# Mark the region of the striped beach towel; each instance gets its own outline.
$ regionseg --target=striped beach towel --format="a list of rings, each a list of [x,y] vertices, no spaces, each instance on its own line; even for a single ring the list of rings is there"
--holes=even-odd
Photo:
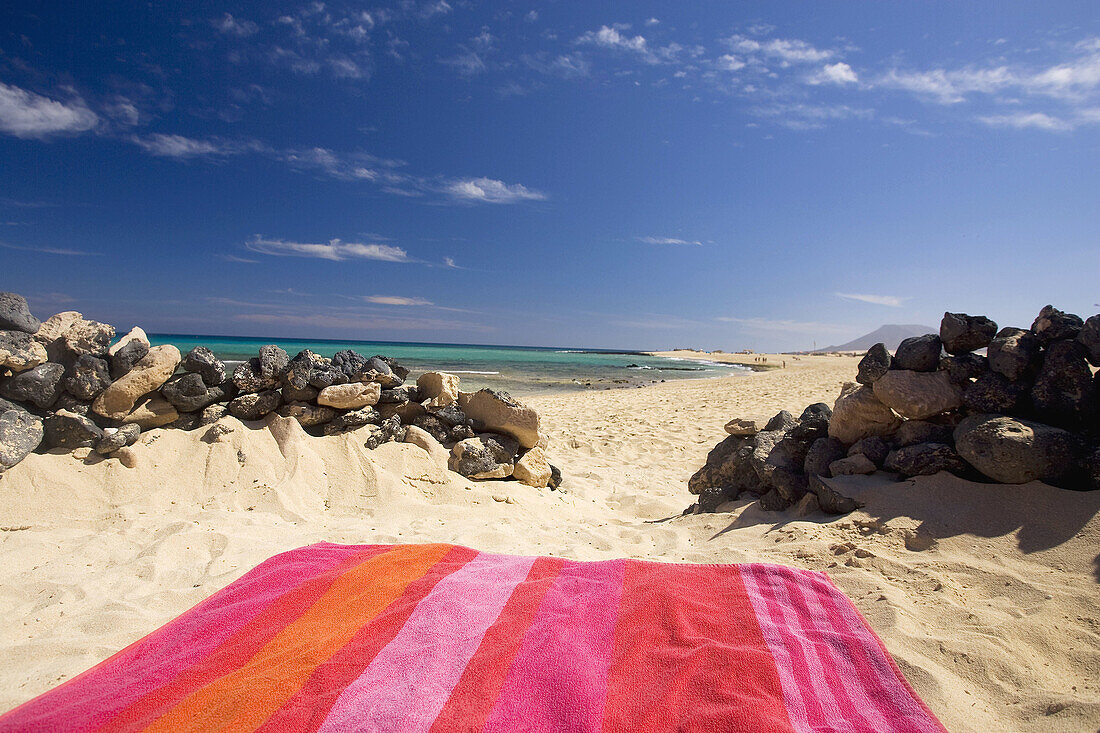
[[[453,545],[340,545],[321,543],[275,556],[183,615],[83,674],[0,717],[1,731],[178,731],[593,731],[875,731],[943,731],[849,601],[823,574],[773,565],[691,565],[622,560],[587,562],[491,554]]]

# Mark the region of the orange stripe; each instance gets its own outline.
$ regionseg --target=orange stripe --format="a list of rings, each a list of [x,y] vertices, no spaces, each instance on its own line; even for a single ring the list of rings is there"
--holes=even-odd
[[[338,578],[324,595],[298,619],[288,625],[240,668],[193,693],[144,730],[150,733],[164,731],[252,731],[292,697],[318,667],[352,639],[356,632],[402,595],[409,584],[421,577],[453,547],[440,544],[401,547],[367,560]]]

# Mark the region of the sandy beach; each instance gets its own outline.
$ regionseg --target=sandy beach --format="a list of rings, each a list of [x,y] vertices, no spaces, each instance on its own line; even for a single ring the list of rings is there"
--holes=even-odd
[[[414,445],[389,443],[369,452],[355,434],[311,438],[290,418],[249,425],[223,417],[233,431],[219,441],[203,442],[203,432],[149,430],[134,448],[138,464],[129,469],[115,459],[76,458],[67,453],[31,455],[0,479],[0,614],[9,621],[0,631],[0,710],[7,710],[86,669],[189,608],[273,554],[322,540],[344,543],[452,542],[499,553],[555,555],[584,560],[624,557],[676,562],[772,562],[825,571],[852,598],[924,700],[951,731],[1078,731],[1095,729],[1100,717],[1100,538],[1100,494],[1064,491],[1036,483],[1018,486],[972,484],[945,474],[898,482],[885,475],[843,478],[845,488],[867,506],[841,518],[763,512],[745,500],[724,513],[680,516],[693,499],[686,485],[732,417],[767,417],[784,408],[796,413],[813,401],[831,402],[856,368],[851,357],[802,357],[781,369],[717,379],[687,380],[648,387],[528,398],[542,417],[551,459],[565,474],[561,492],[535,489],[512,482],[469,482]],[[697,355],[693,358],[736,359],[744,355]]]

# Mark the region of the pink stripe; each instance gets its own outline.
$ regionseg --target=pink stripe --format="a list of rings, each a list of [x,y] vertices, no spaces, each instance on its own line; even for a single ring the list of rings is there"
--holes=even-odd
[[[739,565],[741,575],[763,636],[772,654],[778,674],[783,693],[784,701],[792,727],[797,731],[810,732],[816,729],[816,715],[814,726],[810,722],[811,715],[795,670],[795,662],[782,634],[782,624],[778,622],[773,614],[772,605],[762,588],[757,577],[758,566],[750,564]]]
[[[810,621],[813,630],[807,630],[807,636],[820,639],[819,648],[826,671],[826,681],[841,698],[841,703],[848,712],[848,719],[862,722],[865,730],[872,731],[888,730],[890,725],[883,713],[868,696],[860,674],[853,661],[848,649],[850,638],[826,622],[827,613],[823,594],[820,589],[809,587],[815,585],[804,576],[817,576],[809,571],[788,570],[788,573],[797,574],[802,582],[788,582],[784,584],[789,595],[793,591],[792,602],[800,605],[799,610],[802,618]]]
[[[830,624],[846,633],[844,637],[849,640],[848,652],[859,673],[860,679],[864,680],[873,704],[885,713],[891,724],[887,730],[902,733],[923,733],[946,730],[924,705],[901,675],[881,642],[866,625],[848,598],[831,584],[826,577],[814,574],[810,581],[821,593]]]
[[[579,733],[599,730],[606,696],[607,680],[625,568],[624,559],[589,563],[567,561],[544,599],[534,620],[528,629],[482,733],[525,731],[567,731]]]
[[[487,630],[497,619],[516,586],[526,578],[535,558],[481,554],[458,570],[439,581],[428,595],[422,599],[397,635],[375,658],[360,677],[350,684],[339,697],[319,730],[323,733],[359,731],[428,731],[480,644]]]
[[[312,577],[337,566],[350,555],[363,552],[364,547],[319,544],[277,555],[263,562],[240,579],[202,602],[174,621],[160,628],[109,659],[61,686],[32,700],[5,716],[1,728],[20,725],[34,726],[35,719],[54,720],[66,709],[73,711],[67,718],[66,731],[85,733],[96,729],[123,708],[166,683],[207,656],[276,599]]]

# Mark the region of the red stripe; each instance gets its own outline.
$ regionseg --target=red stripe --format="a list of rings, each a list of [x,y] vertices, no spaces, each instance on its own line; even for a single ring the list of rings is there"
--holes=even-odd
[[[557,577],[564,563],[560,558],[539,557],[534,563],[526,579],[518,585],[496,621],[487,631],[480,645],[429,732],[431,733],[474,733],[483,729],[526,632],[535,617],[545,595]]]
[[[628,561],[608,685],[603,729],[605,733],[652,731],[721,731],[790,733],[794,731],[787,714],[777,670],[736,567],[699,567]]]
[[[278,599],[225,641],[218,649],[162,687],[149,693],[123,710],[102,728],[114,732],[141,730],[195,691],[215,680],[236,670],[261,649],[285,627],[313,605],[341,574],[371,558],[391,550],[391,546],[367,546],[361,551],[355,552],[336,567],[312,578]]]
[[[414,611],[418,603],[426,597],[440,580],[459,569],[479,554],[476,550],[456,546],[423,576],[410,584],[403,595],[369,623],[360,628],[351,641],[329,659],[317,666],[306,684],[256,730],[268,733],[313,732],[321,726],[335,702],[348,685],[360,676],[381,650],[392,641]]]

